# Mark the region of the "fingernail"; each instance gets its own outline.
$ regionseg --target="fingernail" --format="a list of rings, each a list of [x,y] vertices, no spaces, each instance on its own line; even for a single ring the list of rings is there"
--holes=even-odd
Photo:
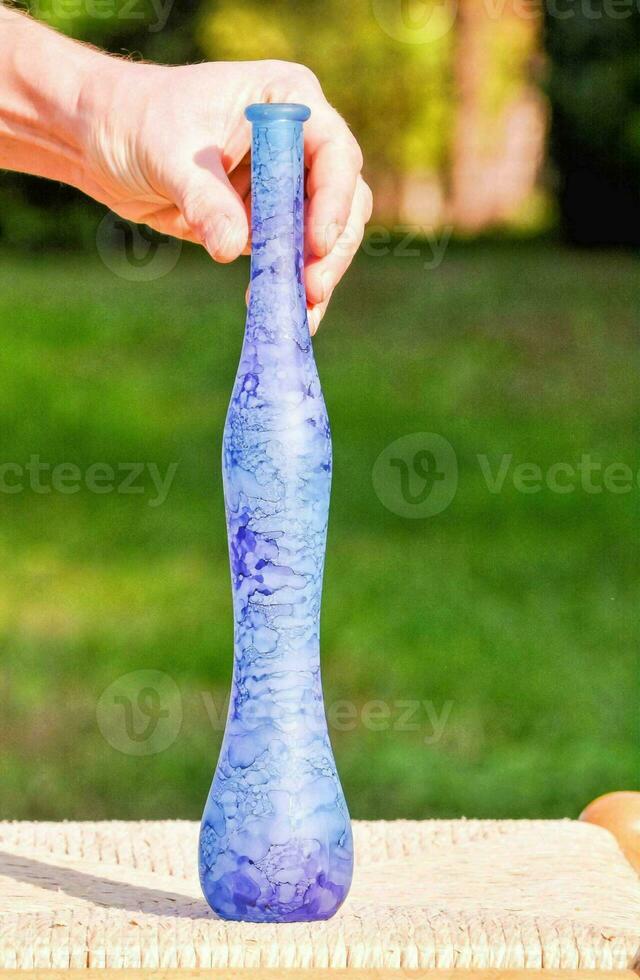
[[[308,319],[310,334],[313,338],[318,328],[319,324],[319,316],[316,310],[308,311]]]
[[[212,231],[207,235],[206,244],[207,250],[214,256],[224,253],[232,232],[232,223],[230,218],[225,214],[221,214],[216,217],[212,225]]]

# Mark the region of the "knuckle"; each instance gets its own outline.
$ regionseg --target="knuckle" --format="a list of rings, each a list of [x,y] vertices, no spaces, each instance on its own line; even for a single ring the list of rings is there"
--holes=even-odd
[[[189,221],[196,221],[202,213],[204,204],[202,191],[199,187],[187,186],[180,195],[183,212]]]
[[[315,73],[307,66],[300,63],[296,63],[295,66],[296,73],[300,76],[301,81],[310,87],[316,90],[321,89],[321,85]]]
[[[201,243],[205,240],[207,228],[202,208],[198,206],[193,199],[188,199],[183,202],[182,211],[183,217],[191,232]]]
[[[310,100],[317,104],[324,99],[320,83],[315,74],[304,64],[286,61],[270,61],[269,65],[271,77],[265,89],[265,96],[276,101],[297,101],[301,99]]]
[[[291,87],[292,85],[301,88],[320,88],[320,84],[316,76],[311,69],[301,63],[285,61],[271,61],[273,71],[279,81]]]
[[[369,221],[373,212],[373,208],[374,200],[372,191],[369,185],[364,180],[363,182],[364,206],[365,222]]]
[[[261,67],[267,69],[272,77],[286,77],[288,74],[297,69],[298,65],[294,62],[283,59],[269,59],[261,63]]]
[[[343,118],[334,109],[335,115],[335,121],[336,129],[334,137],[336,145],[340,146],[340,151],[344,156],[351,170],[359,174],[362,169],[364,162],[362,151],[357,141],[349,129]]]
[[[351,140],[351,154],[354,167],[357,168],[358,172],[362,169],[364,162],[362,151],[358,143],[352,135]]]
[[[336,217],[337,221],[335,222],[338,226],[342,226],[341,230],[343,230],[349,220],[351,213],[353,200],[351,194],[345,191],[341,194],[335,194],[335,190],[333,193],[335,203],[334,204]]]
[[[360,226],[352,235],[348,251],[346,254],[346,261],[343,272],[351,263],[357,252],[362,242],[364,234],[364,226]]]
[[[350,263],[359,246],[361,239],[360,231],[351,225],[349,225],[340,237],[334,249],[335,261],[335,272],[337,279],[341,276]]]

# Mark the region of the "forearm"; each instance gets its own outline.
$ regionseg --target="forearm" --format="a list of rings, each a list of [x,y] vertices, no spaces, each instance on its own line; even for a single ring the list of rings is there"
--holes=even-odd
[[[24,15],[3,6],[0,1],[0,162],[0,168],[22,171],[80,186],[83,182],[83,131],[86,127],[82,103],[83,82],[98,63],[109,59],[94,50],[60,35]]]

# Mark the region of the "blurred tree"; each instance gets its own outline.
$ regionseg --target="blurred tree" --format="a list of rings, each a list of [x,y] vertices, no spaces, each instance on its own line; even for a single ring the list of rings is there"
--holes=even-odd
[[[559,204],[565,231],[569,239],[578,244],[640,244],[640,8],[630,0],[590,0],[584,3],[548,9],[545,24],[546,46],[550,59],[549,91],[552,107],[551,150],[559,175]]]
[[[448,218],[457,229],[472,233],[507,221],[532,199],[545,149],[546,106],[532,78],[532,67],[539,55],[541,15],[509,0],[491,3],[487,0],[460,0],[457,20],[455,65],[456,113],[451,170],[451,190]]]
[[[282,58],[306,63],[318,74],[329,98],[349,121],[362,144],[379,218],[419,226],[426,232],[448,221],[459,229],[475,231],[512,219],[533,192],[544,147],[544,108],[529,79],[529,65],[539,49],[539,20],[516,16],[509,0],[415,0],[391,3],[386,0],[323,0],[277,0],[268,4],[253,0],[205,0],[198,38],[207,56],[214,58]]]
[[[180,0],[180,7],[176,10],[174,0],[26,0],[15,5],[25,7],[33,16],[72,37],[95,44],[115,54],[175,64],[196,59],[202,55],[196,44],[194,26],[199,8],[199,0]]]
[[[235,59],[283,58],[307,64],[320,78],[329,99],[349,121],[364,149],[368,172],[377,192],[377,205],[387,218],[397,219],[406,175],[418,171],[440,176],[446,164],[450,126],[454,111],[451,72],[453,42],[452,20],[446,0],[433,0],[428,4],[426,33],[418,20],[407,27],[400,17],[400,5],[392,4],[385,7],[370,0],[325,0],[321,3],[308,0],[280,0],[267,4],[254,0],[211,0],[203,6],[198,39],[207,57]]]

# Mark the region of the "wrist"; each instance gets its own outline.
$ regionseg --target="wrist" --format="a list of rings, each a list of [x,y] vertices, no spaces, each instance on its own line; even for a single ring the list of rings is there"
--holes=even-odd
[[[162,66],[129,61],[94,51],[98,59],[85,64],[80,72],[80,84],[76,107],[76,136],[83,166],[85,183],[83,190],[102,201],[117,184],[120,193],[123,184],[139,171],[139,161],[136,155],[136,141],[144,126],[147,110],[153,106],[158,74],[170,70]]]
[[[0,61],[3,65],[3,76],[0,82],[0,166],[31,173],[79,185],[83,168],[82,132],[84,127],[80,105],[83,81],[104,56],[90,48],[64,37],[23,15],[2,6],[0,18]]]

